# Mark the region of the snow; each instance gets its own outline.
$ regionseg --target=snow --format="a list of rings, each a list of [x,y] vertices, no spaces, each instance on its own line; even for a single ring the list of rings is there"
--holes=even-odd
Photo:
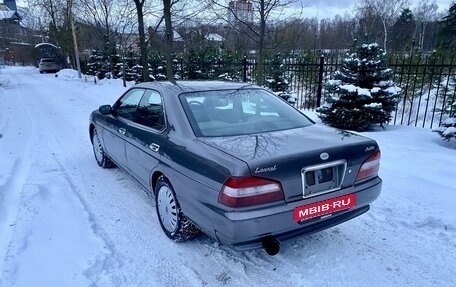
[[[7,10],[9,11],[0,11],[0,20],[5,20],[15,18],[17,17],[14,17],[16,12],[11,10]]]
[[[397,95],[401,93],[402,89],[401,88],[396,86],[393,86],[386,89],[386,90],[389,94],[393,95]]]
[[[354,85],[352,84],[346,84],[338,86],[340,89],[345,90],[348,92],[353,93],[357,92],[357,94],[361,96],[365,96],[369,98],[371,97],[371,93],[369,89],[362,88]]]
[[[443,131],[443,135],[452,135],[452,134],[456,135],[456,127],[449,127],[447,128]]]
[[[384,181],[382,193],[369,212],[357,218],[322,232],[282,243],[280,253],[272,258],[261,250],[238,253],[203,236],[193,241],[179,244],[172,242],[162,233],[156,214],[153,200],[124,172],[118,169],[101,169],[95,163],[87,130],[89,113],[100,105],[113,102],[125,91],[120,80],[108,80],[98,84],[78,78],[66,79],[49,74],[40,74],[36,68],[8,67],[1,70],[0,79],[8,85],[0,85],[0,224],[0,286],[242,286],[456,286],[456,252],[455,179],[456,145],[454,141],[446,142],[429,129],[400,126],[387,126],[385,130],[361,134],[377,139],[382,151],[380,175]]]
[[[224,40],[224,38],[218,34],[214,33],[210,33],[205,36],[206,41],[207,40],[217,42],[223,42]]]
[[[369,108],[381,108],[384,106],[380,103],[372,103],[364,105],[364,107]]]
[[[341,85],[342,81],[340,80],[329,80],[326,82],[330,85]]]
[[[339,85],[340,89],[345,90],[348,92],[356,92],[359,87],[355,86],[352,84],[346,84],[344,85]]]
[[[444,122],[444,124],[449,125],[451,125],[456,124],[456,117],[452,118],[447,118]]]
[[[393,85],[395,83],[392,81],[380,81],[378,84],[379,87],[389,87]]]
[[[374,94],[379,92],[382,90],[378,87],[375,87],[371,89],[371,93],[375,93]]]
[[[369,89],[366,89],[358,87],[357,89],[358,95],[363,95],[369,97],[371,97],[371,93],[370,93]]]
[[[74,80],[79,78],[78,73],[76,70],[70,69],[63,69],[56,73],[56,77],[59,77],[60,79],[69,80]],[[81,74],[82,77],[86,77],[85,75]]]

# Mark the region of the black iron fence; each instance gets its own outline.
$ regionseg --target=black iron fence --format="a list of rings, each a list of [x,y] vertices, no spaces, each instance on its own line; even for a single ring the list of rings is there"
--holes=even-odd
[[[441,125],[447,114],[454,114],[456,107],[456,62],[454,57],[447,57],[434,53],[425,56],[413,53],[408,55],[392,55],[387,60],[387,64],[394,72],[394,82],[403,90],[393,115],[391,124],[412,125],[421,127],[434,128]],[[313,54],[295,58],[289,57],[279,63],[282,75],[288,82],[291,91],[296,99],[294,104],[297,108],[314,110],[325,102],[324,94],[325,84],[340,67],[345,55],[337,53],[320,56]],[[219,58],[185,60],[182,58],[174,60],[174,71],[177,79],[223,79],[256,83],[262,85],[266,83],[266,78],[277,72],[277,62],[267,61],[260,67],[251,59],[224,61]],[[165,63],[163,59],[151,59],[149,71],[153,79],[160,80],[166,79]],[[265,77],[261,80],[256,80],[258,68],[264,69],[261,74]],[[138,68],[134,75],[140,81],[142,67],[134,66]]]
[[[390,57],[387,61],[388,65],[394,72],[394,81],[402,90],[401,97],[397,104],[392,120],[392,124],[409,125],[432,128],[439,126],[445,119],[445,110],[449,114],[454,114],[455,104],[450,104],[456,102],[456,63],[454,57],[446,58],[438,55],[420,56],[414,54]],[[301,109],[315,109],[325,102],[323,94],[326,82],[331,79],[332,74],[338,69],[344,57],[336,55],[309,58],[305,61],[298,59],[288,59],[283,62],[284,73],[297,100],[295,106]],[[257,67],[254,62],[245,59],[243,63],[243,81],[253,81]],[[265,63],[263,75],[268,75],[269,65]]]

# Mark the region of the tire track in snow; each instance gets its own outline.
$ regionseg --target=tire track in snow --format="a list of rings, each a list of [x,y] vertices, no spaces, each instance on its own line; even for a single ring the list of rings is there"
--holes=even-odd
[[[54,152],[51,153],[53,159],[58,166],[66,182],[69,184],[71,192],[75,195],[87,216],[90,228],[104,243],[106,247],[97,257],[91,269],[81,272],[88,276],[96,286],[99,286],[97,282],[101,282],[103,286],[123,286],[124,280],[114,272],[106,275],[106,270],[119,268],[121,261],[116,258],[114,244],[107,240],[100,234],[99,229],[85,201],[81,196],[81,191],[72,179],[71,170],[77,170],[77,166],[71,165],[69,168],[62,163],[59,156]],[[48,150],[52,150],[57,147],[60,153],[64,154],[68,154],[66,144],[62,143],[60,138],[61,134],[50,132],[48,127],[54,127],[55,130],[60,130],[55,125],[53,120],[49,118],[49,115],[58,115],[55,111],[47,106],[48,102],[44,101],[44,105],[41,103],[43,94],[38,90],[32,100],[33,103],[24,107],[28,114],[32,114],[46,133],[45,137],[46,141],[44,144]],[[65,160],[66,165],[73,160]],[[51,83],[48,87],[53,87]],[[37,107],[41,108],[38,111]]]
[[[34,161],[37,150],[42,141],[38,139],[37,135],[42,131],[47,132],[46,139],[50,132],[46,129],[50,126],[48,122],[42,120],[55,111],[50,111],[36,110],[36,107],[43,107],[43,103],[35,99],[35,109],[29,101],[25,102],[23,98],[31,99],[25,91],[21,91],[21,87],[27,86],[34,83],[29,79],[37,77],[27,77],[21,76],[14,79],[14,82],[22,83],[10,90],[11,97],[17,100],[11,104],[17,107],[22,107],[28,122],[32,126],[23,124],[19,120],[15,121],[17,126],[27,126],[32,132],[28,140],[21,142],[26,142],[25,149],[19,150],[14,146],[14,150],[22,155],[17,162],[8,183],[4,189],[9,192],[5,193],[12,196],[8,197],[6,203],[10,210],[8,218],[14,218],[17,213],[19,201],[17,197],[13,197],[13,191],[19,189],[27,180],[30,168]],[[105,267],[109,265],[116,265],[116,263],[112,263],[112,256],[104,256],[101,264]],[[2,236],[6,243],[10,241],[5,239],[13,237],[11,231],[10,234]],[[65,178],[67,182],[72,183],[67,173],[65,173]],[[61,171],[65,171],[62,165],[57,161]],[[75,195],[79,194],[72,185],[73,192]],[[114,285],[109,283],[109,286],[120,286],[122,283]],[[33,95],[35,97],[40,95],[39,91]],[[30,146],[34,146],[34,150],[30,151]],[[80,202],[84,204],[80,197],[78,197]],[[43,135],[39,134],[39,138],[42,139]],[[25,158],[27,158],[26,164],[23,163]],[[20,118],[24,118],[24,115],[20,115]],[[9,226],[3,223],[2,226]],[[5,249],[5,254],[9,252]],[[91,218],[89,213],[89,219]],[[97,260],[98,264],[100,260]],[[103,275],[101,272],[99,275]]]
[[[102,224],[97,224],[92,212],[93,206],[87,205],[86,191],[91,189],[94,183],[103,187],[103,182],[97,180],[94,182],[92,177],[87,178],[85,171],[78,167],[77,163],[80,159],[76,158],[70,147],[62,141],[62,137],[71,137],[69,133],[63,132],[59,135],[53,134],[49,134],[47,140],[48,146],[57,147],[59,151],[53,154],[54,160],[59,163],[60,168],[64,175],[66,181],[70,183],[72,192],[77,195],[83,204],[85,209],[90,215],[89,217],[91,222],[93,231],[104,240],[110,252],[109,255],[99,259],[91,268],[85,271],[87,275],[92,277],[96,274],[104,278],[92,278],[94,282],[103,282],[107,275],[112,276],[117,273],[116,270],[122,269],[124,260],[127,262],[135,259],[122,258],[115,249],[116,242],[110,239],[109,234],[103,230]],[[188,282],[198,282],[198,279],[193,270],[184,266],[174,266],[173,262],[163,261],[160,257],[156,257],[153,261],[155,268],[159,271],[155,271],[154,275],[158,275],[156,281],[158,285],[165,283],[171,286],[188,286]],[[133,233],[135,238],[142,242],[141,246],[146,248],[146,253],[153,254],[156,247],[149,244],[145,244],[148,240],[142,239],[142,235],[138,233]],[[121,213],[119,217],[124,221],[128,221],[131,230],[135,230],[135,222],[128,220],[128,216]],[[55,121],[49,120],[48,116],[40,119],[45,127],[51,127]],[[109,285],[125,285],[122,278],[114,278]],[[97,206],[97,212],[103,214],[109,214],[109,212],[104,212]],[[69,124],[67,120],[59,118],[59,122]],[[70,123],[66,130],[75,131]],[[110,206],[114,206],[120,204],[117,202],[111,202]],[[44,114],[49,114],[53,111],[46,107],[48,109]],[[115,270],[106,269],[112,265]],[[90,158],[91,162],[95,165],[94,160]],[[35,115],[40,114],[36,110]],[[149,224],[154,223],[150,219]],[[91,154],[90,148],[87,152]],[[77,179],[77,183],[73,181]],[[131,182],[129,186],[131,190]],[[140,196],[144,196],[142,192]],[[153,204],[151,210],[153,212]],[[111,261],[115,261],[114,265]],[[43,110],[40,111],[43,115]],[[179,276],[174,275],[179,273]],[[75,142],[77,146],[78,141]]]
[[[0,186],[0,191],[2,195],[0,203],[0,255],[2,259],[0,262],[0,270],[3,270],[4,259],[8,252],[8,248],[15,229],[18,206],[23,185],[28,177],[32,163],[37,154],[38,146],[41,140],[41,136],[38,132],[35,123],[28,113],[22,114],[14,113],[12,118],[7,118],[5,122],[14,122],[16,126],[22,127],[18,130],[11,128],[12,129],[2,131],[2,137],[0,143],[0,148],[3,153],[9,152],[11,154],[5,154],[1,156],[4,160],[8,158],[14,158],[10,173],[7,175],[7,179],[4,185]],[[8,104],[8,106],[26,106],[20,94],[16,89],[10,89],[1,95],[3,102]],[[0,273],[0,283],[3,275]],[[12,81],[13,85],[16,81]],[[8,128],[8,125],[3,126]]]

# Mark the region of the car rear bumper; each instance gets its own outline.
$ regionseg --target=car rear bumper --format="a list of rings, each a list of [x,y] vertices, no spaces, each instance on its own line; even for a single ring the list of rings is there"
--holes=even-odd
[[[41,66],[43,67],[39,67],[39,71],[56,71],[60,70],[58,66]]]
[[[382,182],[380,178],[376,178],[365,183],[356,186],[348,187],[333,193],[323,195],[312,199],[289,203],[275,207],[270,207],[260,210],[240,212],[224,212],[222,221],[217,220],[217,226],[214,226],[215,230],[215,236],[221,244],[230,246],[237,250],[247,250],[261,248],[263,239],[271,236],[280,241],[284,241],[320,231],[334,226],[356,217],[368,211],[370,208],[369,204],[375,200],[379,195],[381,191]],[[308,204],[344,195],[348,194],[356,194],[356,206],[350,209],[337,212],[330,215],[321,216],[299,222],[293,221],[293,210],[297,207]]]

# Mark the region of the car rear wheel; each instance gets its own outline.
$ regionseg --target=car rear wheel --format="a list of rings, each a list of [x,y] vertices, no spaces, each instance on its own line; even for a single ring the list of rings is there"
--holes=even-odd
[[[169,239],[180,242],[190,240],[200,233],[199,229],[186,218],[182,211],[178,202],[174,191],[169,181],[163,176],[161,176],[156,183],[155,192],[155,197],[156,209],[160,224],[163,231]]]
[[[115,166],[114,165],[114,163],[107,156],[102,146],[97,133],[96,129],[93,130],[92,138],[92,142],[94,154],[98,165],[103,168],[107,168]]]

